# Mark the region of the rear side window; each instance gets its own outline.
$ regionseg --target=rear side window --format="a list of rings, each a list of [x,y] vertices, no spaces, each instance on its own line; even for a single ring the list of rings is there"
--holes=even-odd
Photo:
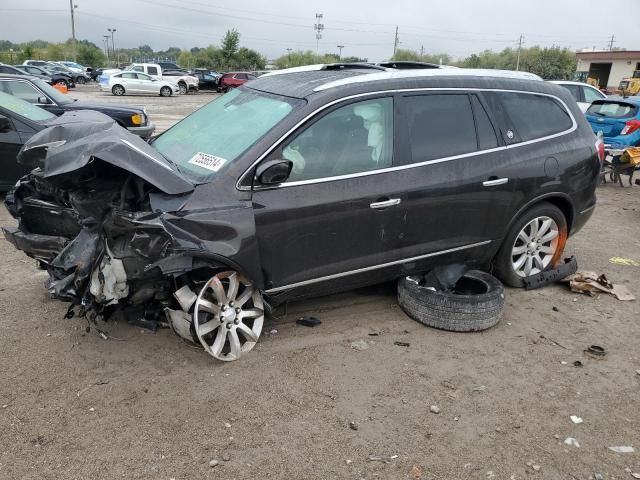
[[[158,75],[158,71],[157,67],[154,67],[151,66],[147,67],[147,73],[150,75]]]
[[[476,132],[470,99],[467,94],[433,94],[435,95],[412,96],[404,97],[406,107],[410,138],[410,163],[415,163],[477,151]]]
[[[130,79],[135,79],[137,78],[137,74],[133,73],[123,73],[121,76],[121,78]]]
[[[604,98],[604,95],[598,91],[593,88],[586,87],[582,87],[584,95],[585,102],[589,102],[590,103],[597,100]]]
[[[509,120],[507,135],[509,141],[514,142],[509,134],[510,129],[515,129],[523,142],[544,137],[565,131],[571,128],[573,124],[571,117],[564,107],[551,97],[534,94],[500,92],[498,95]]]
[[[580,92],[581,87],[577,85],[569,84],[559,84],[563,87],[569,91],[572,95],[576,101],[581,101],[581,97]]]
[[[587,113],[603,117],[620,118],[620,119],[634,117],[637,113],[638,107],[629,103],[624,102],[602,101],[596,101],[588,108]]]

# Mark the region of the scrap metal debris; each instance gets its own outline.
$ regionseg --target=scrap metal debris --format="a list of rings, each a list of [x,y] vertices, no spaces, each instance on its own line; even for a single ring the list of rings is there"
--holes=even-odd
[[[613,257],[609,259],[609,262],[616,265],[629,266],[637,267],[640,266],[640,262],[639,262],[635,260],[626,258],[618,257]]]
[[[635,449],[631,446],[609,446],[611,447],[607,447],[612,451],[618,453],[634,453]]]
[[[571,291],[578,293],[585,293],[593,297],[598,293],[606,293],[614,295],[618,300],[625,301],[635,300],[635,296],[630,292],[626,286],[612,283],[608,280],[605,274],[598,275],[596,272],[580,271],[565,278],[563,282],[569,283]]]
[[[307,317],[302,317],[296,320],[296,324],[308,327],[314,327],[321,324],[322,323],[318,318],[311,316]]]
[[[604,347],[597,345],[590,345],[584,352],[597,357],[602,357],[606,355],[606,350]]]

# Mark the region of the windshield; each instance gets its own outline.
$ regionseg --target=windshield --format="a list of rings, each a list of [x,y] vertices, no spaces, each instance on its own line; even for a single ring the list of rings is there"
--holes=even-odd
[[[42,79],[37,79],[32,82],[37,85],[42,91],[59,105],[69,104],[75,101],[64,94],[63,94]]]
[[[245,151],[288,115],[292,110],[302,104],[302,100],[295,99],[244,89],[235,89],[209,103],[185,118],[156,139],[153,145],[162,155],[178,166],[181,171],[199,182],[205,181],[219,171],[222,167],[232,163]]]
[[[0,107],[10,111],[28,119],[36,121],[50,120],[57,117],[54,114],[12,95],[7,94],[3,92],[0,92]]]

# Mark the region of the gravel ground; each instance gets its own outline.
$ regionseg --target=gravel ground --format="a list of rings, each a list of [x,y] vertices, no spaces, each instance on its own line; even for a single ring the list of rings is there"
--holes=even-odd
[[[625,479],[640,471],[640,352],[640,302],[622,302],[605,295],[594,298],[571,293],[562,285],[531,292],[508,289],[505,316],[497,326],[483,333],[461,334],[428,329],[409,319],[396,305],[393,285],[384,285],[292,304],[267,323],[264,334],[256,348],[239,362],[221,363],[164,329],[155,334],[124,324],[105,324],[110,340],[103,340],[80,319],[63,319],[67,304],[46,298],[43,273],[35,270],[34,262],[0,239],[0,366],[0,478],[5,479],[333,479],[476,479],[589,479],[600,473],[604,479]],[[621,187],[609,184],[599,188],[599,205],[591,221],[567,246],[582,268],[602,272],[639,295],[640,267],[610,264],[611,256],[640,259],[640,187]],[[170,99],[130,97],[116,100],[146,104],[153,119],[159,112],[178,116],[196,108],[209,94]],[[314,329],[295,325],[295,319],[304,314],[319,317],[323,323]],[[609,353],[602,359],[591,358],[582,351],[591,344],[605,345]],[[635,453],[614,453],[609,446],[634,446]],[[369,347],[359,352],[349,346],[359,339]],[[5,209],[1,209],[0,224],[13,223]],[[567,437],[575,438],[580,447],[563,444]],[[571,423],[571,414],[584,418],[581,424]],[[394,345],[397,340],[411,343],[408,348]],[[94,94],[86,86],[77,96]],[[116,97],[97,95],[108,102]]]

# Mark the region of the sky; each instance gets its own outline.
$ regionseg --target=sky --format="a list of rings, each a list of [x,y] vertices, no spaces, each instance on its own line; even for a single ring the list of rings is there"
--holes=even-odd
[[[607,13],[600,1],[590,0],[353,0],[331,0],[315,1],[285,0],[226,2],[219,0],[75,0],[76,38],[90,40],[101,47],[108,28],[115,28],[116,48],[129,48],[147,44],[156,50],[164,50],[172,46],[187,49],[196,46],[218,45],[225,32],[233,27],[241,33],[241,45],[255,49],[271,60],[287,53],[287,49],[316,51],[316,34],[313,24],[322,23],[324,27],[319,45],[319,53],[338,53],[337,45],[343,45],[342,54],[382,61],[392,57],[396,25],[398,29],[399,47],[429,53],[449,53],[455,58],[462,58],[485,49],[498,51],[508,47],[516,48],[522,34],[524,47],[553,45],[575,49],[607,49],[613,34],[615,46],[640,51],[640,28],[630,28],[625,19],[640,19],[640,0],[626,0],[623,13],[618,6]],[[38,39],[59,42],[71,37],[70,7],[68,0],[0,0],[0,39],[21,42]],[[317,23],[315,13],[323,13],[323,18]]]

